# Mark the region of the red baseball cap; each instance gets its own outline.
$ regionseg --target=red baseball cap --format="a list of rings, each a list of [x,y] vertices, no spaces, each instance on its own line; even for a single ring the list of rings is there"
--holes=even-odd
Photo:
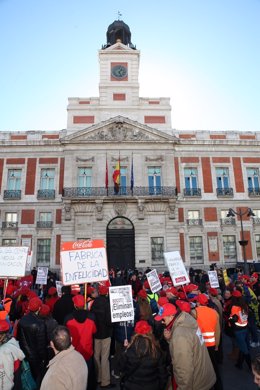
[[[175,301],[176,306],[178,306],[180,310],[185,312],[189,313],[191,312],[191,308],[190,303],[183,300],[176,300],[176,303]]]
[[[109,291],[109,288],[106,286],[100,285],[98,289],[99,295],[107,295]]]
[[[211,288],[210,287],[209,292],[212,296],[218,296],[218,290],[215,288]]]
[[[48,295],[55,295],[57,293],[57,289],[54,287],[50,287],[48,290]]]
[[[244,274],[245,275],[242,275],[241,279],[244,279],[248,281],[250,280],[250,277],[249,276]]]
[[[85,298],[81,295],[75,295],[72,299],[73,302],[76,307],[84,307],[85,303]]]
[[[170,293],[176,296],[178,295],[178,292],[176,288],[174,287],[170,287],[172,288],[168,288],[166,291],[166,295],[168,293]]]
[[[250,276],[256,278],[258,279],[258,274],[259,273],[255,272]]]
[[[184,286],[184,290],[189,293],[193,291],[194,291],[198,290],[198,286],[195,284],[189,284]]]
[[[161,307],[170,302],[169,301],[167,298],[167,297],[160,297],[158,300],[158,305]]]
[[[41,299],[37,297],[34,297],[30,299],[29,302],[28,306],[28,310],[34,312],[38,311],[41,307],[43,303],[42,303]]]
[[[10,327],[10,325],[7,320],[0,320],[0,333],[5,333],[9,331]]]
[[[137,295],[142,298],[145,299],[147,298],[147,292],[143,289],[141,289],[138,293]]]
[[[242,297],[242,293],[240,291],[236,290],[235,289],[232,293],[233,298],[234,297],[238,297],[236,298]]]
[[[39,315],[43,317],[47,317],[50,313],[50,307],[48,305],[44,304],[43,304],[40,309],[39,314]]]
[[[168,316],[175,315],[177,313],[177,309],[176,308],[173,304],[169,303],[167,303],[161,307],[157,316],[153,317],[155,318],[155,320],[159,321]]]
[[[202,305],[207,305],[208,303],[208,297],[204,294],[198,294],[197,298],[197,302],[198,302]]]
[[[146,334],[151,332],[152,328],[148,323],[148,322],[144,320],[141,320],[137,322],[134,329],[135,333],[140,334]]]

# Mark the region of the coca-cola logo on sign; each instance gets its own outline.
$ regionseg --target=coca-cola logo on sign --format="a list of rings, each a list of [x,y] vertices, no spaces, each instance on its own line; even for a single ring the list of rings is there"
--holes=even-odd
[[[75,249],[79,249],[90,248],[94,245],[93,244],[92,240],[88,240],[84,241],[77,241],[73,243],[72,248]]]

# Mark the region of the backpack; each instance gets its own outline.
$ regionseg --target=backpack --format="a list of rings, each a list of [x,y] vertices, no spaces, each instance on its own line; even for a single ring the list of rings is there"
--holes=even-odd
[[[148,294],[148,296],[147,296],[152,312],[153,315],[158,313],[158,309],[156,297],[157,297],[157,294],[153,293],[154,294]]]

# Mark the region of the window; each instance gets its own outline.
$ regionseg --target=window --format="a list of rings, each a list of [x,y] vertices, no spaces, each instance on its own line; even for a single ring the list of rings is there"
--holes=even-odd
[[[83,188],[91,188],[92,186],[92,168],[86,167],[82,167],[78,168],[78,187]]]
[[[202,224],[202,220],[200,218],[200,211],[196,210],[188,210],[188,217],[187,224],[190,225],[200,225]]]
[[[184,171],[185,190],[185,195],[191,195],[189,196],[195,195],[199,195],[198,188],[198,172],[197,168],[185,168]]]
[[[255,215],[256,218],[260,218],[260,209],[254,209],[253,211]]]
[[[7,185],[7,189],[13,191],[17,190],[21,190],[21,178],[22,170],[20,169],[9,169],[8,172],[8,178]]]
[[[54,185],[55,169],[49,168],[48,168],[41,169],[40,190],[54,190]]]
[[[191,264],[202,264],[203,262],[203,246],[202,237],[200,236],[193,236],[189,238],[190,248],[190,258]]]
[[[164,249],[164,238],[162,237],[151,237],[151,247],[152,261],[152,265],[157,265],[164,264],[164,255],[163,257]]]
[[[50,212],[40,212],[39,215],[39,221],[44,222],[48,222],[52,221],[52,213]]]
[[[233,195],[233,189],[230,188],[229,172],[229,168],[223,167],[225,168],[217,167],[216,170],[216,181],[217,191],[217,195]]]
[[[227,217],[227,215],[229,211],[228,209],[222,209],[220,213],[220,219],[221,217],[220,221],[222,225],[235,225],[236,223],[235,217]]]
[[[157,167],[156,166],[152,167],[148,167],[148,180],[149,190],[149,194],[161,194],[161,167]]]
[[[9,212],[7,213],[5,213],[5,220],[6,222],[15,223],[18,221],[17,213]]]
[[[248,189],[249,193],[255,193],[253,192],[259,193],[259,168],[247,168],[247,169]]]
[[[237,259],[236,244],[236,238],[233,234],[232,236],[223,236],[223,242],[224,256],[224,260],[227,261],[231,260],[235,260]]]
[[[256,244],[256,249],[257,259],[260,259],[260,236],[259,234],[255,236]]]
[[[16,246],[17,242],[16,244],[16,239],[3,239],[2,242],[2,246]]]
[[[38,239],[37,242],[37,264],[40,265],[49,265],[50,263],[51,245],[51,239]]]

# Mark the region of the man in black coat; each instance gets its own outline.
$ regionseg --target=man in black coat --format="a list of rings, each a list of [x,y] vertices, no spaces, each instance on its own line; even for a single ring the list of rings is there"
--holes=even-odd
[[[71,287],[69,286],[62,286],[61,293],[62,291],[62,296],[54,305],[53,313],[52,314],[53,318],[57,321],[59,325],[64,325],[64,321],[66,316],[71,313],[74,309],[74,305],[72,299],[73,298],[71,294]]]
[[[18,324],[17,333],[17,340],[19,341],[20,347],[24,353],[30,365],[31,371],[34,378],[37,384],[40,385],[41,380],[43,376],[46,362],[47,354],[47,343],[48,345],[46,330],[43,320],[39,318],[38,314],[40,310],[42,305],[42,301],[37,297],[33,297],[29,302],[28,307],[29,313],[23,316],[20,320]]]
[[[111,321],[110,303],[108,297],[108,287],[100,285],[99,290],[99,296],[95,299],[91,309],[91,311],[95,314],[97,330],[94,341],[94,360],[96,368],[97,374],[97,379],[99,384],[100,381],[100,388],[111,388],[116,386],[110,383],[110,374],[109,355],[110,351],[111,339],[113,329]]]

